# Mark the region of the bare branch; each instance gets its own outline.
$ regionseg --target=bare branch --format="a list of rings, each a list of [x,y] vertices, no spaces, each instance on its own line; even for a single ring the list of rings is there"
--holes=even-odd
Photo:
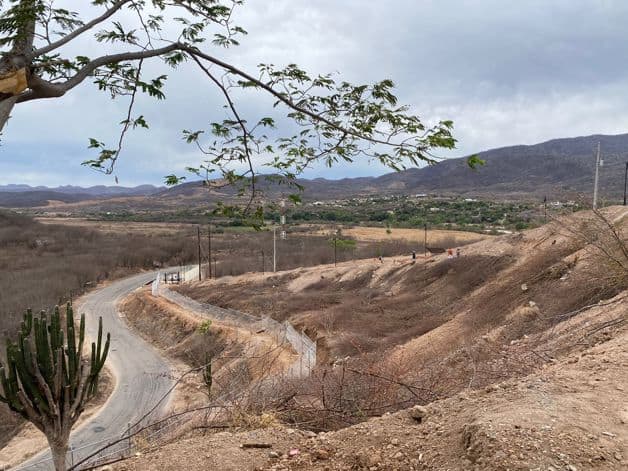
[[[31,59],[53,51],[59,48],[73,40],[77,37],[91,29],[95,26],[111,17],[126,4],[130,3],[133,0],[120,0],[114,4],[100,16],[87,23],[81,27],[64,36],[60,39],[48,45],[34,51],[29,55]]]
[[[251,194],[245,210],[248,211],[256,195],[255,172],[253,166],[251,152],[249,145],[249,140],[250,134],[243,119],[241,118],[229,93],[225,86],[215,77],[211,73],[201,62],[197,57],[193,55],[192,58],[209,78],[220,88],[236,120],[242,131],[243,144],[251,178]]]

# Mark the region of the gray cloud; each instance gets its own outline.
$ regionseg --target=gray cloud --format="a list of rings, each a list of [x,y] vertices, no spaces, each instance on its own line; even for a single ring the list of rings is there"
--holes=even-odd
[[[621,1],[571,0],[508,2],[493,0],[393,0],[386,2],[367,2],[363,0],[277,0],[270,2],[251,0],[236,17],[250,34],[239,48],[215,53],[249,70],[261,61],[281,65],[293,61],[313,72],[340,72],[340,77],[356,82],[367,82],[390,77],[397,83],[401,100],[429,122],[446,117],[455,121],[459,148],[447,156],[458,156],[497,146],[537,142],[551,138],[596,133],[626,132],[628,91],[628,2]],[[87,137],[95,136],[113,143],[126,103],[114,102],[87,84],[60,100],[20,105],[5,135],[0,157],[0,183],[22,182],[50,184],[111,182],[79,165],[82,160],[91,157],[86,148]],[[150,119],[152,130],[133,134],[117,171],[124,183],[160,182],[162,176],[198,162],[200,155],[180,141],[180,129],[196,129],[223,116],[220,96],[189,65],[177,72],[166,71],[170,76],[167,102],[141,101],[142,111]],[[308,175],[333,177],[384,173],[384,168],[360,162],[331,171],[317,166]],[[270,101],[248,93],[241,102],[244,113],[251,118],[262,116]]]

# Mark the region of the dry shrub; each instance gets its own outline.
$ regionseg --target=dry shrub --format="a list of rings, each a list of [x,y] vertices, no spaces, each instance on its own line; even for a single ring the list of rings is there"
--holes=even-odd
[[[565,305],[571,307],[572,301],[569,296],[568,286],[556,278],[557,267],[563,263],[563,259],[577,250],[576,246],[569,244],[563,244],[547,248],[540,248],[500,279],[499,283],[487,284],[485,289],[464,305],[469,311],[469,315],[464,318],[470,335],[480,333],[501,325],[509,314],[518,307],[527,304],[531,299],[537,304],[543,312],[551,313],[562,310]],[[528,289],[521,290],[524,283]],[[580,288],[574,287],[574,291]]]
[[[228,410],[228,418],[227,420],[230,426],[237,429],[255,430],[278,427],[281,423],[275,415],[267,412],[257,413],[251,413],[249,409],[238,407],[233,407]]]
[[[605,287],[599,292],[599,297],[610,297],[627,288],[628,288],[628,234],[625,214],[619,220],[613,220],[602,212],[598,210],[592,210],[592,217],[570,226],[557,221],[562,230],[567,233],[568,237],[585,247],[585,250],[591,258],[589,269],[589,276],[600,286]]]
[[[495,277],[503,270],[510,266],[515,260],[514,256],[506,254],[497,256],[487,255],[472,255],[451,259],[445,259],[433,264],[425,265],[416,265],[405,279],[406,286],[421,289],[433,284],[439,280],[445,280],[444,286],[455,288],[458,295],[451,293],[452,296],[460,297]]]
[[[409,383],[403,379],[408,371],[408,365],[395,367],[388,365],[384,368],[379,361],[363,359],[347,359],[334,365],[317,368],[308,378],[302,379],[286,380],[274,385],[272,389],[262,389],[250,400],[249,409],[259,414],[263,411],[269,411],[283,422],[302,428],[317,431],[335,430],[393,411],[418,403],[427,403],[437,398],[430,386]]]

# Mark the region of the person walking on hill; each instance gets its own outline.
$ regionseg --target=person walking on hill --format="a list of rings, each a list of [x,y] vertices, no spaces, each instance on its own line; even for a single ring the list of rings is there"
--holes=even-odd
[[[450,249],[447,249],[448,259],[452,259],[454,257],[454,253],[452,248],[448,248]]]

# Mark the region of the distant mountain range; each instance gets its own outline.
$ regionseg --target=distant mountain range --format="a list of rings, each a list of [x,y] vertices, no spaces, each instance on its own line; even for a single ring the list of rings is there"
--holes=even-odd
[[[395,172],[376,177],[347,178],[339,180],[316,179],[299,181],[305,188],[304,197],[308,199],[330,199],[361,195],[384,194],[406,194],[429,193],[522,198],[526,199],[561,198],[574,198],[592,193],[595,163],[595,150],[599,141],[604,164],[600,169],[600,180],[599,187],[601,196],[618,200],[623,196],[625,166],[628,161],[628,134],[611,136],[603,135],[557,139],[534,145],[520,145],[489,150],[477,154],[486,164],[474,170],[469,168],[465,158],[449,159],[432,166]],[[161,192],[159,197],[184,195],[188,197],[198,194],[207,200],[208,194],[199,181],[181,185]],[[262,178],[259,187],[274,193],[287,190],[272,185]]]
[[[468,168],[464,159],[451,159],[430,167],[390,174],[374,179],[373,185],[381,189],[398,190],[405,192],[447,192],[486,195],[528,195],[532,198],[573,196],[591,194],[593,190],[595,162],[595,150],[599,141],[604,164],[600,170],[600,194],[610,198],[619,199],[623,194],[625,165],[628,160],[628,134],[611,136],[599,135],[551,140],[540,144],[505,147],[481,152],[478,156],[487,163],[474,171]]]
[[[164,187],[157,187],[153,185],[142,185],[134,187],[108,186],[103,185],[88,187],[81,187],[68,185],[51,188],[43,186],[34,187],[22,184],[11,184],[7,185],[0,185],[0,206],[13,208],[46,206],[50,200],[66,203],[71,203],[94,199],[98,200],[122,197],[137,196],[149,196],[159,193],[165,189]]]
[[[628,160],[628,134],[615,135],[599,135],[551,140],[540,144],[511,146],[480,152],[478,156],[487,163],[474,171],[466,165],[466,158],[448,159],[430,167],[414,168],[377,177],[346,178],[339,180],[316,179],[299,181],[305,188],[304,198],[308,200],[337,199],[363,195],[386,194],[456,194],[472,196],[526,199],[541,199],[546,196],[551,199],[572,198],[592,193],[596,145],[600,143],[604,165],[600,170],[600,196],[619,201],[623,194],[625,165]],[[209,193],[201,182],[190,182],[171,188],[144,185],[133,188],[99,186],[88,188],[65,186],[53,188],[12,185],[0,186],[0,207],[32,207],[45,206],[50,200],[71,203],[93,199],[98,210],[126,208],[144,204],[147,209],[184,205],[205,204],[210,201],[235,195],[235,190],[227,188]],[[279,187],[262,176],[258,186],[271,195],[291,191],[283,186]],[[130,196],[146,196],[141,201],[106,203],[109,199]]]
[[[112,196],[126,196],[135,195],[144,196],[157,193],[161,191],[165,188],[147,184],[134,187],[112,186],[106,186],[102,185],[87,187],[71,186],[73,185],[60,186],[52,188],[44,186],[38,186],[34,187],[22,184],[11,184],[7,185],[0,185],[0,192],[12,192],[16,193],[21,192],[44,191],[67,194],[75,194],[88,195],[97,197]]]

